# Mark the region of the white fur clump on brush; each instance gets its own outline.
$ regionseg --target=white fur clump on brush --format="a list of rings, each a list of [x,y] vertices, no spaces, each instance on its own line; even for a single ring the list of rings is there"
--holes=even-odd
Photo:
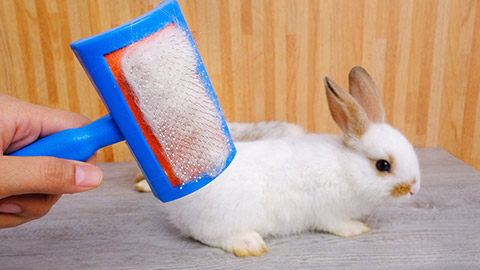
[[[258,256],[268,251],[262,237],[294,234],[312,230],[328,232],[343,237],[351,237],[368,232],[369,227],[360,221],[382,205],[402,201],[410,198],[419,191],[421,182],[419,164],[414,148],[401,133],[384,122],[384,112],[377,88],[371,78],[363,68],[355,67],[349,72],[349,94],[327,77],[324,81],[329,108],[333,119],[343,132],[343,136],[325,135],[307,135],[236,143],[238,153],[229,167],[213,182],[191,195],[162,205],[172,224],[184,234],[210,246],[221,248],[238,256]]]
[[[148,38],[146,42],[128,48],[122,58],[122,71],[128,83],[135,94],[136,102],[142,112],[144,119],[161,145],[176,177],[183,183],[191,180],[195,176],[203,173],[213,177],[217,175],[223,168],[231,150],[229,142],[224,132],[222,113],[211,98],[197,69],[198,64],[198,56],[185,31],[173,26],[168,26]]]

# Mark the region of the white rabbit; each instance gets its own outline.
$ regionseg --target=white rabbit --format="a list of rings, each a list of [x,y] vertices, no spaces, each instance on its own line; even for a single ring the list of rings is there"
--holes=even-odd
[[[420,171],[417,157],[413,147],[402,134],[384,122],[384,112],[377,89],[373,81],[362,67],[354,67],[349,74],[350,95],[328,78],[324,79],[328,103],[332,117],[343,132],[343,137],[331,135],[307,135],[240,143],[236,143],[238,153],[229,167],[214,181],[195,193],[162,206],[168,214],[169,219],[182,233],[210,246],[221,248],[238,256],[258,256],[268,251],[262,237],[294,234],[312,230],[324,231],[344,237],[351,237],[368,232],[369,227],[358,220],[368,215],[381,205],[411,198],[420,188]]]

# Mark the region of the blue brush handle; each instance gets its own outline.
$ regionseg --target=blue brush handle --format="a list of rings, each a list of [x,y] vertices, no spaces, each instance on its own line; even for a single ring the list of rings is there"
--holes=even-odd
[[[15,152],[10,154],[10,156],[49,156],[66,159],[85,161],[89,158],[99,149],[104,147],[124,140],[124,137],[114,122],[110,115],[106,115],[87,125],[79,128],[69,129],[61,131],[40,139],[29,145]]]

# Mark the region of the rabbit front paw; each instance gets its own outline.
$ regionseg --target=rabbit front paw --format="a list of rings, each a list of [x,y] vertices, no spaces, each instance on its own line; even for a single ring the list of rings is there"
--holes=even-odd
[[[151,189],[148,183],[142,173],[142,172],[139,171],[136,176],[135,178],[135,182],[134,186],[137,191],[142,192],[151,192]]]
[[[145,179],[142,180],[134,184],[135,189],[140,192],[151,192],[151,189],[148,183]]]
[[[256,232],[245,232],[247,233],[242,233],[234,235],[228,238],[221,244],[221,248],[239,257],[260,256],[269,251],[268,250],[264,242],[262,237]]]
[[[367,225],[359,221],[355,220],[351,220],[341,224],[334,229],[328,230],[327,231],[335,235],[347,238],[350,238],[359,235],[367,233],[370,229]]]

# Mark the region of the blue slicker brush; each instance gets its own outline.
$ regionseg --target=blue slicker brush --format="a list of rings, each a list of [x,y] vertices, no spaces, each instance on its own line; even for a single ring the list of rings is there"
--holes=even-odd
[[[173,0],[166,0],[149,12],[129,22],[99,34],[71,43],[71,47],[87,74],[109,112],[109,114],[81,128],[65,130],[40,139],[10,155],[15,156],[46,156],[85,161],[101,148],[125,140],[141,169],[155,196],[164,202],[174,200],[194,192],[209,183],[225,170],[234,157],[236,152],[221,110],[208,76],[186,23],[177,2]]]

